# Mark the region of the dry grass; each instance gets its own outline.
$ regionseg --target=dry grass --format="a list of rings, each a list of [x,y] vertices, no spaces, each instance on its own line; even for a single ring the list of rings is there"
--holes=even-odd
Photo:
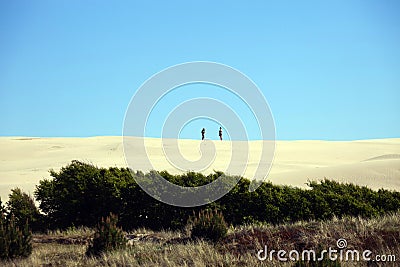
[[[335,219],[325,222],[301,222],[289,225],[267,226],[269,225],[244,226],[231,229],[227,238],[215,245],[202,241],[195,241],[188,239],[185,233],[164,231],[155,232],[144,229],[139,229],[127,234],[131,240],[132,246],[125,250],[106,253],[97,258],[85,257],[86,243],[68,243],[58,242],[58,240],[73,239],[87,240],[93,231],[87,228],[73,229],[63,232],[52,232],[47,235],[35,235],[33,254],[28,258],[5,262],[0,262],[0,265],[9,266],[260,266],[292,266],[294,262],[284,263],[276,261],[270,261],[260,262],[256,256],[257,251],[267,245],[272,249],[284,249],[288,251],[292,249],[303,249],[336,247],[336,239],[343,238],[347,239],[349,249],[370,250],[375,254],[393,254],[397,256],[397,265],[400,258],[400,213],[367,220],[358,218]],[[345,262],[342,266],[367,266],[366,262]],[[368,265],[371,266],[397,266],[396,263],[387,263],[383,265]]]
[[[85,256],[86,245],[41,244],[35,245],[32,255],[29,258],[5,262],[1,262],[2,266],[90,266],[173,266],[243,266],[256,265],[258,262],[257,258],[249,254],[245,255],[239,259],[231,254],[218,253],[214,245],[201,241],[191,243],[168,245],[157,244],[152,242],[142,242],[122,251],[116,251],[104,254],[97,258]]]
[[[81,227],[77,228],[69,228],[63,231],[58,230],[54,231],[50,231],[45,234],[35,234],[33,237],[33,243],[47,243],[70,244],[82,244],[86,245],[92,237],[94,233],[94,229],[89,228],[85,227]]]
[[[246,251],[258,249],[266,244],[271,248],[277,249],[284,248],[287,250],[295,249],[299,250],[315,248],[319,246],[323,248],[336,247],[336,241],[341,238],[346,239],[348,245],[347,248],[352,249],[364,250],[368,249],[376,253],[394,253],[400,257],[400,213],[383,216],[367,220],[360,218],[348,217],[341,219],[335,218],[329,221],[322,221],[300,222],[292,224],[273,226],[264,225],[254,226],[250,225],[236,228],[233,233],[224,241],[224,248],[231,253],[240,254]]]

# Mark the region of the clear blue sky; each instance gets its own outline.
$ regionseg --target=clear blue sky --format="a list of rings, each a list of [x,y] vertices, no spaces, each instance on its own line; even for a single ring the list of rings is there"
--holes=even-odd
[[[139,1],[64,1],[0,1],[0,136],[76,136],[121,135],[124,114],[131,97],[140,85],[153,74],[172,65],[190,61],[214,61],[229,65],[243,72],[259,86],[269,103],[275,120],[277,139],[311,139],[344,140],[375,138],[400,137],[400,1],[345,0],[341,1],[227,1]],[[194,121],[183,129],[181,138],[198,138],[202,122]],[[157,136],[159,129],[150,127],[148,136]],[[167,108],[171,109],[176,101],[171,93]],[[224,99],[224,92],[216,96]],[[206,124],[211,128],[218,125]]]

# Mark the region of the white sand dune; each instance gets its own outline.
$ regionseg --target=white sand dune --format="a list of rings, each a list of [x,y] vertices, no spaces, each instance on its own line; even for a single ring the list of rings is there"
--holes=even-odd
[[[400,191],[400,138],[388,139],[349,141],[277,141],[275,157],[268,179],[274,183],[305,187],[308,180],[319,180],[325,178],[365,185],[375,189],[384,188]],[[11,188],[19,187],[32,194],[35,186],[41,179],[50,178],[49,169],[58,170],[75,159],[106,167],[114,166],[121,167],[127,167],[123,152],[122,137],[57,138],[0,137],[0,195],[2,199],[6,200]],[[149,155],[155,169],[160,170],[167,170],[173,173],[180,172],[165,159],[160,139],[146,138],[145,141]],[[214,161],[202,171],[207,174],[213,170],[225,171],[230,162],[232,142],[226,141],[214,141],[216,154]],[[201,157],[200,150],[201,141],[193,140],[179,140],[179,147],[182,154],[185,158],[195,161]],[[253,141],[249,143],[250,153],[248,162],[234,162],[234,166],[248,166],[245,175],[257,167],[260,150],[260,141]],[[146,171],[143,157],[139,156],[134,159],[135,164],[134,168]],[[210,143],[209,148],[214,146]]]

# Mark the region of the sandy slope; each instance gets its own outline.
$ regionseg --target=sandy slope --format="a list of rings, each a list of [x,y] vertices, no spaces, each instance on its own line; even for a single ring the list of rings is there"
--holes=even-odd
[[[367,185],[375,189],[384,188],[400,190],[400,138],[396,139],[385,139],[341,142],[323,141],[277,141],[276,146],[276,154],[268,180],[275,183],[302,186],[309,180],[328,178],[343,181],[353,182],[362,185]],[[57,170],[74,159],[90,162],[99,166],[115,166],[122,167],[126,166],[122,145],[122,137],[59,138],[0,137],[0,197],[5,200],[11,188],[19,187],[32,193],[35,185],[39,180],[50,177],[48,171],[52,168]],[[214,169],[225,171],[232,155],[230,142],[210,142],[203,147],[205,153],[214,146],[216,153],[214,161],[202,171],[208,173]],[[179,172],[165,158],[160,139],[149,139],[144,140],[149,154],[155,169],[159,170],[164,169],[174,173]],[[190,160],[197,160],[201,158],[200,149],[201,142],[196,140],[179,140],[179,147],[183,156]],[[245,176],[256,168],[260,151],[260,141],[252,141],[250,145],[250,156]],[[135,169],[148,170],[144,167],[143,158],[138,156],[135,160]],[[246,162],[234,162],[233,166],[244,166]]]

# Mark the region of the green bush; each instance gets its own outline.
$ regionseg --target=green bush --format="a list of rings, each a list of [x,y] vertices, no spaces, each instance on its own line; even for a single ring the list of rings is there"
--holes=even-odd
[[[27,221],[24,226],[21,230],[17,225],[14,216],[11,216],[9,220],[6,219],[3,212],[0,219],[0,259],[12,259],[20,257],[26,257],[30,255],[32,251],[31,237],[31,233],[28,226]]]
[[[16,225],[22,230],[25,225],[28,221],[29,226],[32,231],[37,231],[44,230],[41,217],[42,217],[38,209],[35,205],[33,198],[29,195],[23,192],[20,188],[16,188],[11,190],[11,194],[9,194],[9,199],[7,203],[8,217],[14,216]]]
[[[111,214],[106,219],[102,218],[100,223],[97,225],[95,234],[93,239],[86,252],[87,255],[95,255],[95,256],[99,255],[103,252],[111,251],[113,250],[126,248],[127,240],[121,228],[117,228],[118,216]]]
[[[47,214],[47,219],[52,228],[59,228],[64,229],[73,226],[87,226],[92,227],[103,217],[107,216],[110,212],[114,214],[121,214],[120,207],[122,207],[120,192],[126,185],[126,179],[131,180],[132,177],[127,169],[111,168],[107,169],[103,168],[99,168],[93,165],[78,161],[72,161],[68,166],[64,167],[58,172],[51,170],[50,173],[53,178],[52,180],[41,180],[35,191],[35,197],[40,203],[39,207],[43,212]]]
[[[6,210],[2,202],[1,197],[0,198],[0,214],[3,214],[1,215],[6,214]]]
[[[223,238],[227,235],[228,227],[221,212],[219,212],[216,210],[203,210],[198,213],[197,217],[195,214],[189,221],[189,228],[191,228],[191,238],[201,238],[215,242],[216,242]]]
[[[161,202],[148,195],[137,183],[135,179],[144,179],[151,184],[155,175],[160,175],[171,183],[183,186],[201,186],[217,179],[223,173],[217,172],[206,176],[200,173],[190,172],[180,175],[172,175],[165,171],[151,171],[145,174],[141,172],[132,173],[128,168],[101,168],[85,163],[73,160],[68,166],[62,168],[59,172],[51,171],[52,180],[42,180],[36,189],[35,196],[40,204],[39,208],[45,215],[46,222],[53,228],[63,228],[83,226],[93,227],[103,217],[107,216],[110,212],[119,216],[119,226],[129,230],[143,227],[154,230],[167,229],[183,229],[191,215],[200,211],[199,207],[190,208],[173,206]],[[309,189],[305,189],[289,186],[275,185],[269,182],[263,182],[254,192],[249,192],[250,180],[242,178],[225,196],[212,203],[205,205],[202,209],[218,209],[224,213],[224,218],[229,225],[239,225],[256,222],[276,224],[313,220],[328,220],[335,216],[340,218],[344,216],[358,216],[367,218],[394,212],[400,210],[400,192],[386,190],[382,189],[375,191],[366,187],[326,180],[308,183]],[[237,177],[227,176],[232,179],[236,181]]]

